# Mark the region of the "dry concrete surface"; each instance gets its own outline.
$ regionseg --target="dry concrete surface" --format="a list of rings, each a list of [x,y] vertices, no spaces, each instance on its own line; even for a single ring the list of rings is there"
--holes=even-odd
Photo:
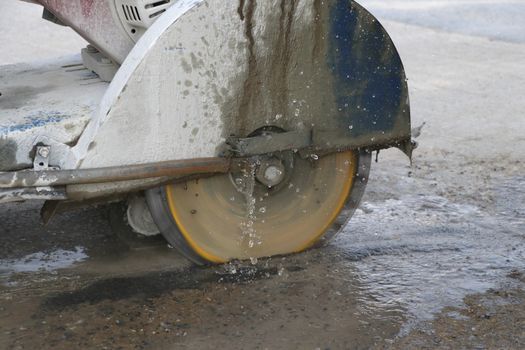
[[[121,223],[122,209],[119,205],[90,207],[60,215],[47,226],[40,225],[38,209],[41,202],[0,206],[0,349],[370,349],[525,349],[525,4],[521,1],[434,0],[362,1],[379,18],[391,34],[404,61],[409,80],[414,127],[424,124],[412,164],[397,150],[382,152],[372,169],[371,178],[361,206],[343,232],[326,247],[293,256],[204,268],[191,266],[160,239],[133,239],[126,244],[117,237],[129,234]],[[39,7],[22,2],[0,1],[1,64],[74,52],[84,44],[65,29],[38,22]]]

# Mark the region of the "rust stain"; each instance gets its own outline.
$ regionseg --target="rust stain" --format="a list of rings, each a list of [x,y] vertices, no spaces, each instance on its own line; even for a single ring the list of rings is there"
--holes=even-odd
[[[313,123],[313,115],[317,115],[330,104],[330,90],[324,89],[320,92],[303,88],[305,83],[311,86],[325,86],[328,80],[324,67],[317,64],[324,55],[323,37],[326,25],[324,18],[325,10],[322,0],[312,0],[308,6],[316,6],[319,12],[317,21],[310,17],[306,19],[304,11],[300,12],[300,0],[272,0],[271,5],[276,10],[263,13],[260,8],[266,5],[254,0],[238,0],[234,8],[243,21],[239,23],[244,39],[243,53],[246,67],[240,80],[236,82],[237,95],[224,103],[222,108],[226,127],[225,137],[232,136],[245,137],[255,130],[269,123],[285,129],[294,128],[297,123],[296,113],[303,113],[302,118],[308,124]],[[291,100],[309,101],[307,106],[292,105]],[[314,51],[317,58],[310,57]],[[314,29],[319,33],[314,36]]]
[[[243,10],[244,11],[245,0],[240,0],[239,3],[239,5],[237,11],[242,22],[245,18],[244,14]]]
[[[320,44],[322,36],[322,25],[321,20],[322,16],[321,9],[322,4],[322,0],[314,0],[313,4],[314,14],[314,34],[313,32],[314,40],[314,44],[312,50],[312,58],[315,64],[316,62],[317,64],[320,53]]]
[[[295,12],[297,5],[297,0],[281,0],[280,6],[279,29],[277,39],[274,47],[272,51],[273,53],[269,74],[270,78],[269,84],[270,90],[270,100],[272,107],[272,115],[280,114],[285,115],[288,109],[289,90],[288,87],[288,75],[290,67],[291,56],[293,51],[292,27],[293,25]]]
[[[94,0],[85,0],[81,1],[81,7],[82,15],[85,17],[90,17],[92,11]]]
[[[292,66],[292,57],[297,44],[294,38],[293,27],[299,0],[280,0],[279,5],[280,13],[275,15],[276,27],[268,29],[265,34],[271,41],[270,55],[259,60],[254,34],[254,29],[257,24],[254,19],[257,6],[256,0],[240,0],[238,10],[241,20],[244,19],[244,35],[248,43],[248,62],[247,73],[243,85],[243,89],[239,102],[235,120],[235,131],[240,136],[245,136],[254,130],[248,130],[248,126],[253,129],[257,125],[253,125],[255,115],[263,120],[264,116],[280,115],[287,116],[289,109],[289,77]],[[264,21],[271,23],[273,15],[265,15]]]
[[[253,20],[256,7],[257,7],[256,0],[248,0],[246,12],[244,14],[244,0],[240,0],[241,18],[245,24],[244,32],[245,36],[248,41],[248,73],[244,85],[243,93],[239,107],[238,116],[237,120],[238,124],[237,130],[244,135],[246,134],[246,124],[251,104],[258,92],[258,83],[257,60],[255,52],[255,42],[253,34],[254,20]]]
[[[39,3],[58,17],[62,19],[66,14],[71,13],[72,9],[75,9],[71,4],[72,1],[62,0],[39,0],[38,3]],[[87,18],[91,17],[92,11],[96,0],[79,0],[80,6],[80,10],[83,17]],[[77,11],[73,10],[75,12]]]

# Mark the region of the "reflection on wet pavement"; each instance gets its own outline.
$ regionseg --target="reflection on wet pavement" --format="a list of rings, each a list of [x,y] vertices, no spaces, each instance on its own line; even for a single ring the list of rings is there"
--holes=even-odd
[[[358,282],[351,266],[344,267],[344,260],[318,249],[301,255],[261,260],[256,267],[248,263],[235,263],[211,268],[192,268],[179,271],[151,271],[143,274],[114,277],[79,276],[75,271],[65,271],[59,276],[38,276],[28,288],[21,287],[3,291],[2,314],[1,328],[6,330],[0,341],[0,345],[11,347],[33,345],[32,340],[22,336],[28,330],[42,334],[48,348],[68,348],[85,344],[102,348],[169,348],[174,345],[192,348],[209,348],[211,344],[221,347],[236,348],[349,348],[353,344],[368,347],[392,342],[403,320],[404,309],[395,304],[375,306],[368,292]]]
[[[359,272],[359,280],[368,291],[378,299],[378,303],[386,305],[394,303],[407,307],[409,320],[403,329],[404,333],[422,321],[430,319],[445,306],[461,306],[465,295],[484,292],[491,288],[499,288],[505,280],[505,276],[513,270],[525,269],[525,228],[524,215],[525,192],[523,177],[514,177],[489,182],[494,195],[491,205],[484,209],[468,203],[456,202],[423,189],[424,179],[406,178],[402,181],[414,183],[404,187],[405,193],[400,193],[396,199],[373,201],[375,193],[388,186],[379,182],[388,177],[380,164],[371,182],[379,181],[369,187],[373,189],[346,229],[346,233],[337,238],[333,245]]]
[[[33,328],[45,334],[46,344],[55,347],[89,344],[104,347],[164,348],[174,344],[205,348],[211,334],[216,343],[228,346],[230,337],[240,337],[237,348],[255,344],[261,348],[299,347],[316,344],[320,347],[345,348],[354,343],[364,347],[388,347],[397,336],[406,334],[448,306],[461,306],[465,296],[501,286],[511,271],[525,267],[523,207],[515,204],[525,202],[522,176],[495,177],[482,184],[471,181],[472,192],[477,187],[488,184],[490,194],[477,202],[454,194],[429,189],[428,182],[441,182],[429,167],[420,169],[399,168],[392,173],[388,156],[385,162],[376,164],[364,202],[345,231],[327,247],[295,256],[264,259],[253,265],[248,262],[205,268],[192,267],[165,245],[155,244],[146,249],[128,250],[109,238],[105,235],[94,236],[84,244],[90,248],[87,260],[84,249],[55,250],[60,238],[38,249],[47,251],[47,265],[37,264],[43,253],[2,261],[4,269],[1,305],[4,332],[0,344],[8,347],[32,344],[22,336],[26,329]],[[99,216],[102,221],[104,209],[89,209],[83,212],[67,214],[79,227]],[[75,262],[73,266],[58,273],[52,270]],[[276,341],[274,334],[289,335],[288,340]],[[95,247],[102,242],[107,242],[102,252],[97,252]],[[399,189],[395,195],[389,194],[394,186]],[[400,175],[409,171],[413,172],[410,177]],[[35,272],[34,266],[46,267]]]
[[[70,267],[74,264],[82,261],[88,258],[84,251],[83,247],[75,247],[74,251],[59,249],[49,253],[39,252],[30,254],[18,259],[0,259],[0,280],[5,279],[9,279],[9,274],[20,272],[32,272],[45,271],[49,272]]]

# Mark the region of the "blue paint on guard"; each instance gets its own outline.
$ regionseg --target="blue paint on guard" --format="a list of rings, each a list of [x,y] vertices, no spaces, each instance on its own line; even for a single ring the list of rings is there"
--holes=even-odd
[[[408,102],[408,95],[404,70],[401,60],[389,36],[377,20],[359,5],[353,1],[345,0],[335,0],[330,11],[330,47],[327,62],[334,77],[334,89],[338,108],[340,115],[339,120],[341,129],[347,130],[350,136],[356,137],[369,134],[372,138],[376,132],[384,135],[389,133],[398,134],[399,130],[394,131],[396,125],[406,124],[405,131],[409,135],[410,120]],[[402,123],[396,124],[399,118]]]

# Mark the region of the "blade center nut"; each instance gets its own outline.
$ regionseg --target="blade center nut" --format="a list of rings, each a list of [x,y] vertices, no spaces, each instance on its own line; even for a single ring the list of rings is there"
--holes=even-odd
[[[262,161],[256,172],[256,176],[257,180],[263,184],[268,187],[273,187],[279,184],[284,180],[285,176],[285,167],[279,159],[274,158]]]

